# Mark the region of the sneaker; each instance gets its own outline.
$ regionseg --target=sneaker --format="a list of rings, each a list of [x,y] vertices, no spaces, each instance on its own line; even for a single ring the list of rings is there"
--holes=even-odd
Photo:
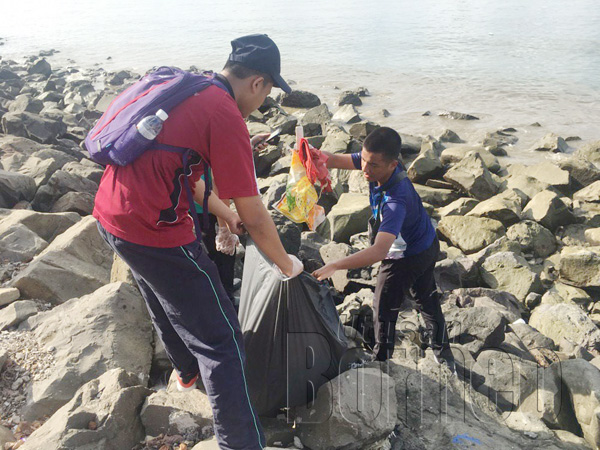
[[[192,390],[196,388],[196,381],[198,380],[199,374],[196,374],[192,376],[185,376],[182,378],[176,373],[177,384],[176,385],[178,392],[184,392]]]
[[[455,359],[450,350],[444,350],[441,355],[436,355],[434,352],[434,360],[439,364],[447,367],[450,371],[452,375],[456,375],[456,366]]]

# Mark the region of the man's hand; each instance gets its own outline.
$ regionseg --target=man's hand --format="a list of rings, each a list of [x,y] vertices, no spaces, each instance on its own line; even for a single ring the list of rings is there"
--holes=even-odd
[[[331,277],[337,270],[339,270],[336,264],[336,262],[332,262],[327,264],[321,268],[313,272],[312,275],[320,281],[322,281],[326,279]]]
[[[269,137],[270,134],[266,133],[268,134],[259,134],[254,136],[251,140],[251,146],[253,150],[257,152],[262,150],[266,148],[268,144],[264,141]]]
[[[285,276],[289,278],[294,278],[302,273],[304,269],[303,263],[294,255],[288,254],[290,261],[290,265],[284,270],[278,267],[279,271]]]
[[[236,247],[239,243],[239,239],[237,235],[231,233],[227,227],[219,227],[216,236],[215,240],[215,244],[216,250],[231,256],[235,254]]]
[[[231,232],[237,235],[245,234],[245,230],[244,225],[239,215],[231,211],[231,214],[227,214],[226,222],[227,226]]]

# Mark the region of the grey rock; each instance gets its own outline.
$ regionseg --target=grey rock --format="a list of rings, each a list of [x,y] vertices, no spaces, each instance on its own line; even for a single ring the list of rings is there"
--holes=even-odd
[[[524,301],[527,295],[531,292],[541,293],[542,287],[538,274],[534,271],[523,257],[510,252],[501,252],[493,255],[486,259],[481,268],[481,276],[484,282],[491,288],[509,292],[516,296],[519,300]]]
[[[67,192],[54,203],[51,210],[52,213],[65,212],[75,212],[83,216],[92,214],[94,206],[94,195],[90,193],[80,192]]]
[[[574,157],[581,159],[586,160],[593,163],[597,163],[600,162],[600,140],[594,141],[583,145],[575,152]]]
[[[362,141],[373,131],[381,127],[373,122],[366,121],[362,121],[354,124],[350,128],[349,133],[355,138]]]
[[[2,226],[0,233],[0,248],[3,260],[11,262],[28,262],[48,246],[48,243],[35,233],[22,224],[14,224],[10,226]]]
[[[104,168],[101,166],[87,159],[83,159],[79,162],[69,162],[62,166],[62,170],[69,173],[80,175],[81,177],[86,178],[98,184],[99,184],[104,172]]]
[[[346,193],[342,194],[337,204],[331,210],[327,216],[325,223],[319,227],[318,232],[325,237],[336,242],[343,242],[348,243],[351,236],[367,230],[367,223],[370,216],[371,212],[368,196],[361,194]]]
[[[329,126],[327,131],[327,135],[320,150],[327,151],[333,153],[346,153],[350,146],[352,138],[349,134],[342,129],[338,127],[333,127]]]
[[[499,189],[499,185],[493,178],[478,153],[469,152],[462,161],[453,166],[444,176],[444,179],[469,195],[479,200],[485,200],[495,195]]]
[[[471,198],[463,197],[458,199],[446,206],[437,210],[440,217],[455,215],[462,216],[468,213],[480,203],[476,200]]]
[[[558,195],[554,192],[547,190],[535,195],[525,207],[523,211],[523,217],[534,221],[538,222],[551,231],[555,231],[558,227],[574,223],[576,220],[573,214],[568,208]]]
[[[572,192],[571,181],[571,177],[568,171],[562,169],[555,164],[549,161],[546,161],[539,164],[529,166],[525,166],[521,164],[513,164],[508,167],[508,171],[511,176],[526,176],[534,178],[553,187],[564,194],[568,195]]]
[[[7,209],[7,214],[0,218],[0,233],[15,225],[23,225],[47,242],[53,241],[55,237],[64,232],[81,219],[79,215],[74,213],[42,213],[25,210],[18,210],[8,211]]]
[[[281,150],[278,146],[270,145],[265,148],[265,149],[258,152],[254,152],[254,160],[256,173],[258,177],[262,177],[267,176],[270,172],[272,166],[277,160],[281,158],[282,154]]]
[[[28,202],[32,200],[36,190],[35,180],[29,176],[13,172],[9,172],[4,170],[0,170],[0,208],[11,208],[20,201],[24,200]]]
[[[345,124],[351,124],[362,121],[355,107],[351,104],[346,104],[338,109],[333,116],[332,120],[341,122]]]
[[[555,252],[557,248],[557,243],[554,234],[546,228],[534,221],[526,220],[508,228],[506,235],[508,239],[519,242],[523,253],[533,253],[536,257],[545,258],[549,256]]]
[[[511,175],[506,181],[506,188],[514,191],[523,197],[522,200],[522,206],[525,206],[528,201],[539,193],[545,190],[552,190],[554,189],[547,183],[540,181],[536,178],[525,175]]]
[[[41,100],[36,100],[32,99],[31,95],[27,94],[22,94],[17,96],[13,102],[9,106],[8,111],[11,113],[18,113],[27,112],[35,114],[39,114],[43,108],[43,104]]]
[[[442,117],[454,120],[479,120],[479,118],[475,116],[468,114],[458,112],[450,111],[443,111],[438,113],[439,116]]]
[[[332,116],[326,104],[322,104],[308,110],[300,120],[300,124],[302,124],[304,129],[304,133],[305,137],[312,136],[322,135],[326,125],[330,120]]]
[[[138,384],[146,385],[148,378],[152,356],[152,327],[143,299],[135,288],[125,283],[113,283],[102,287],[93,293],[82,297],[72,299],[53,309],[30,318],[20,328],[30,330],[42,346],[55,348],[54,356],[56,363],[53,370],[47,377],[33,382],[24,411],[24,416],[29,420],[35,420],[47,414],[52,414],[63,405],[68,402],[80,387],[111,369],[124,369],[136,375]]]
[[[521,217],[521,199],[515,194],[510,194],[514,191],[506,191],[483,201],[473,208],[467,215],[478,217],[484,217],[494,219],[500,221],[503,225],[507,227],[520,221]]]
[[[9,113],[4,115],[1,120],[2,125],[2,129],[4,133],[28,138],[41,143],[51,143],[55,141],[66,133],[66,126],[61,120],[57,120],[35,115],[27,112],[21,113]]]
[[[551,132],[533,145],[532,150],[537,151],[547,151],[556,153],[559,152],[563,152],[563,153],[568,151],[568,145],[563,138]]]
[[[463,141],[454,131],[447,129],[439,136],[438,140],[441,142],[456,143],[462,143]]]
[[[345,91],[341,93],[337,103],[340,106],[348,105],[357,106],[362,106],[362,101],[358,93],[351,91]]]
[[[10,304],[0,309],[0,331],[13,327],[18,325],[29,317],[36,314],[38,310],[36,303],[30,300],[21,300]]]
[[[295,135],[295,128],[298,122],[298,120],[295,116],[291,115],[277,114],[272,118],[267,121],[267,125],[273,129],[281,129],[281,134],[286,135]]]
[[[472,307],[468,308],[453,308],[445,312],[445,317],[448,329],[448,334],[450,342],[461,344],[471,352],[475,354],[486,348],[498,348],[504,339],[504,335],[507,322],[504,316],[495,310],[485,307]]]
[[[564,247],[561,253],[559,268],[560,277],[565,283],[582,288],[595,288],[600,287],[600,247],[589,247],[585,248],[577,247]]]
[[[277,101],[283,106],[293,107],[300,108],[310,108],[315,107],[321,104],[320,99],[316,95],[306,91],[295,90],[288,94],[285,93],[278,96]]]
[[[596,203],[600,203],[600,180],[599,180],[574,193],[573,199],[581,202]]]
[[[443,166],[439,158],[433,150],[426,150],[425,152],[421,152],[417,158],[412,163],[407,170],[408,176],[413,183],[424,183],[429,179],[441,176],[443,172]]]
[[[319,252],[322,259],[325,264],[349,256],[352,252],[351,248],[348,244],[331,242],[320,247]],[[338,270],[331,277],[333,284],[337,291],[344,292],[349,283],[348,274],[348,270]]]
[[[456,289],[444,295],[444,302],[464,308],[480,307],[492,309],[503,315],[509,324],[520,319],[523,311],[523,309],[517,298],[512,294],[508,292],[499,290],[475,287]]]
[[[415,189],[421,198],[423,202],[434,206],[435,207],[442,207],[447,205],[451,203],[459,198],[459,194],[455,191],[450,189],[438,188],[431,187],[418,184],[414,184]]]
[[[34,209],[42,211],[50,211],[57,200],[68,192],[83,192],[91,194],[95,194],[98,188],[98,184],[77,174],[67,172],[59,170],[51,176],[47,184],[39,188],[32,202]]]
[[[530,325],[524,322],[522,323],[511,323],[510,328],[518,337],[521,341],[529,350],[542,349],[555,350],[556,346],[554,342],[551,338],[545,336]]]
[[[19,448],[23,450],[38,450],[42,448],[52,450],[71,448],[94,450],[119,450],[133,448],[146,436],[138,412],[146,397],[152,392],[141,385],[137,377],[121,369],[112,369],[82,386],[75,394],[72,399],[59,410],[27,439],[26,443]],[[96,427],[90,426],[92,421]]]
[[[11,303],[20,298],[20,293],[18,289],[14,288],[0,288],[0,307],[5,306]],[[0,363],[0,368],[2,365]]]
[[[571,177],[573,190],[576,191],[590,185],[595,182],[600,180],[600,168],[587,160],[574,158],[569,158],[558,161],[558,166],[563,170],[568,171]]]
[[[494,242],[499,238],[505,234],[505,230],[501,222],[492,219],[464,216],[447,216],[442,218],[438,225],[438,229],[439,233],[467,254],[475,253]]]
[[[44,77],[49,77],[52,73],[51,65],[43,58],[36,62],[28,68],[28,74],[40,74],[46,76]]]

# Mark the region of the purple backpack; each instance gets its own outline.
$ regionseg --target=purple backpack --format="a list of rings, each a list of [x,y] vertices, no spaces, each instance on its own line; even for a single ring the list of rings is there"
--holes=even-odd
[[[168,114],[172,109],[186,99],[212,85],[227,89],[218,79],[210,75],[192,73],[173,67],[161,67],[146,75],[115,98],[108,108],[88,134],[85,140],[85,145],[92,160],[100,164],[125,166],[133,162],[147,150],[164,150],[182,154],[184,173],[189,174],[188,161],[191,150],[184,148],[157,143],[142,137],[135,126],[144,118],[155,114],[160,108]],[[200,230],[187,175],[184,181],[198,237]],[[204,201],[204,211],[206,211],[211,188],[209,165],[204,160],[204,170],[206,187]],[[207,227],[208,216],[204,213],[204,223]]]

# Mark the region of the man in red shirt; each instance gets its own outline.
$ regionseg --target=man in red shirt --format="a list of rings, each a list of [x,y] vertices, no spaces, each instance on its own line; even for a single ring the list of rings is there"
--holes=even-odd
[[[260,423],[250,403],[244,372],[245,355],[240,327],[234,308],[223,287],[214,264],[203,251],[195,233],[183,180],[188,175],[192,187],[201,178],[204,159],[210,165],[219,197],[227,202],[232,198],[239,216],[231,212],[225,218],[233,232],[240,232],[242,223],[260,249],[279,269],[284,276],[294,277],[303,271],[302,263],[294,256],[286,254],[273,222],[259,196],[253,162],[252,145],[244,119],[262,104],[273,86],[291,92],[280,74],[280,54],[276,45],[267,35],[251,35],[232,40],[232,51],[222,73],[215,75],[222,86],[211,86],[187,99],[172,110],[157,139],[158,143],[193,149],[188,170],[185,174],[180,155],[165,151],[148,151],[128,166],[107,166],[97,194],[94,213],[101,234],[118,255],[129,265],[146,302],[153,322],[178,376],[178,387],[182,390],[193,387],[200,373],[213,409],[216,436],[221,449],[263,449],[265,442]],[[193,196],[198,203],[202,203],[203,189],[198,189]]]

